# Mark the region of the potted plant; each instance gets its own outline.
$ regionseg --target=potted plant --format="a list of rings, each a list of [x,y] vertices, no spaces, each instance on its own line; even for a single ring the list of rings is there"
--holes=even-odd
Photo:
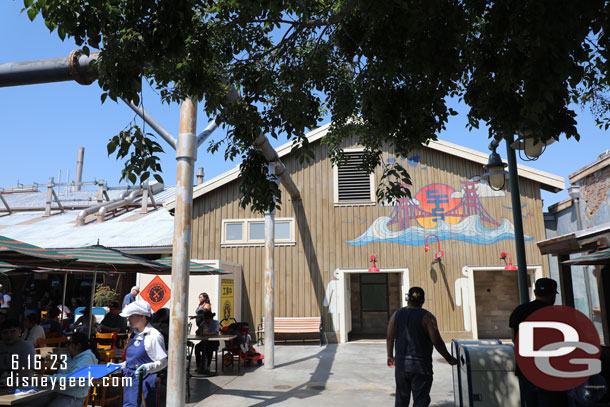
[[[101,283],[96,289],[94,296],[94,302],[95,306],[108,308],[112,302],[117,301],[119,294],[110,287]]]

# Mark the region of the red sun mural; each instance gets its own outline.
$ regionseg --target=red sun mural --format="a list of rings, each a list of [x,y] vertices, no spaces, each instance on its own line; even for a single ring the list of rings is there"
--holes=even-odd
[[[442,220],[450,224],[457,224],[462,220],[461,216],[446,216],[447,213],[462,203],[461,198],[450,198],[455,191],[453,187],[443,184],[430,184],[420,190],[414,198],[419,202],[418,208],[426,212],[431,216],[419,217],[415,220],[424,228],[433,228],[437,226],[437,220]]]

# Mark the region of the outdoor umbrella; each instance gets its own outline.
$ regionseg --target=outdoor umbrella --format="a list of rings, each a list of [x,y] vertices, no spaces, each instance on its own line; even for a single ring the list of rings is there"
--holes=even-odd
[[[0,262],[5,262],[14,265],[20,265],[34,267],[47,267],[51,268],[64,265],[74,260],[74,257],[56,252],[52,250],[42,248],[3,236],[0,236]]]
[[[66,273],[85,273],[89,272],[93,273],[93,278],[92,282],[89,321],[89,335],[91,334],[95,288],[95,284],[98,272],[122,273],[133,272],[161,272],[172,268],[165,265],[133,255],[127,254],[116,249],[109,248],[101,245],[95,245],[81,248],[59,249],[57,250],[60,254],[77,259],[48,271],[53,271]]]

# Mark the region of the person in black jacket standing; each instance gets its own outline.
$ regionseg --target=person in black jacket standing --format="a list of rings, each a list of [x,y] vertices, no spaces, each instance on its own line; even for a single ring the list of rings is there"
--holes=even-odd
[[[425,298],[424,290],[419,287],[412,287],[408,292],[407,297],[408,305],[396,311],[389,320],[387,332],[387,365],[395,368],[396,392],[395,407],[407,407],[413,394],[414,407],[424,407],[430,405],[430,394],[433,378],[432,359],[433,345],[450,365],[456,365],[457,361],[448,351],[438,329],[436,319],[433,314],[422,308]]]
[[[549,278],[541,278],[536,280],[534,292],[535,296],[535,300],[520,305],[516,307],[510,316],[509,321],[509,326],[512,332],[513,344],[518,334],[519,324],[524,321],[533,313],[542,308],[554,305],[557,293],[557,282]],[[534,407],[559,406],[566,405],[567,401],[567,394],[564,392],[555,392],[546,390],[539,388],[529,381],[522,373],[517,365],[515,373],[518,376],[520,388],[521,405],[525,407]]]

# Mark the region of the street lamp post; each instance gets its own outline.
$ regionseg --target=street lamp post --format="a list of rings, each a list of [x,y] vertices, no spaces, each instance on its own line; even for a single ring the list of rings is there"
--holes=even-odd
[[[506,143],[507,151],[507,156],[511,197],[515,239],[517,259],[518,277],[519,295],[521,304],[529,302],[528,280],[523,228],[521,205],[517,167],[515,150],[511,147],[512,137],[509,143],[508,139]]]
[[[527,303],[529,300],[528,279],[523,227],[520,194],[517,167],[515,150],[514,137],[506,140],[508,168],[508,172],[510,187],[514,230],[517,259],[518,281],[520,303]],[[491,152],[488,164],[483,167],[487,172],[478,178],[488,177],[491,189],[500,190],[504,188],[504,178],[506,173],[503,169],[507,166],[501,160],[496,151],[501,139],[494,139],[489,146]]]

